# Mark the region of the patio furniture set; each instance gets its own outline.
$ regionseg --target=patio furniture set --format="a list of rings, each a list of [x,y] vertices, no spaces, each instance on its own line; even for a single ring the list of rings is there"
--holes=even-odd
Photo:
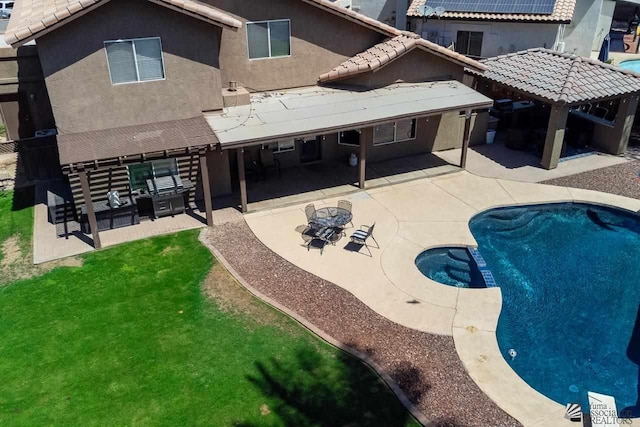
[[[314,204],[307,205],[305,209],[308,225],[304,234],[310,237],[306,243],[308,251],[315,241],[319,243],[320,251],[322,255],[325,246],[329,244],[333,245],[344,236],[346,236],[344,229],[349,224],[353,225],[352,203],[346,200],[339,200],[336,207],[328,207],[316,209]],[[363,226],[352,234],[350,238],[351,243],[361,247],[365,247],[369,253],[369,256],[373,256],[366,241],[370,238],[376,243],[376,247],[380,248],[373,235],[375,224],[368,226]]]

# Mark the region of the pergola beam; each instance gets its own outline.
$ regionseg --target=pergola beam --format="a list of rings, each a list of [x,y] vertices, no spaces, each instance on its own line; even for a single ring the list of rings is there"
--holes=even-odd
[[[203,194],[205,207],[205,211],[207,224],[210,228],[214,225],[213,220],[213,215],[212,198],[210,185],[208,168],[207,159],[207,151],[200,152],[200,165],[202,181]]]
[[[78,172],[78,174],[80,181],[87,214],[87,216],[92,235],[93,241],[93,245],[95,249],[101,249],[102,247],[99,234],[96,217],[89,185],[87,172],[83,169]]]
[[[239,180],[241,201],[241,212],[246,213],[248,209],[247,192],[244,159],[244,148],[237,148],[237,163]]]

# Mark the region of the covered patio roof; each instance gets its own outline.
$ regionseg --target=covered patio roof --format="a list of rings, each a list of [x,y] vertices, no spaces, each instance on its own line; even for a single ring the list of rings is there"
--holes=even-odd
[[[60,161],[62,165],[97,162],[153,153],[200,147],[215,146],[218,142],[215,136],[203,118],[199,117],[155,123],[79,133],[58,135],[57,139]]]
[[[601,100],[625,96],[629,94],[640,92],[640,75],[633,72],[588,58],[541,48],[536,48],[487,59],[481,62],[488,67],[484,74],[468,69],[467,71],[488,80],[511,88],[544,102],[575,105]]]
[[[362,91],[314,86],[278,92],[265,92],[252,94],[250,105],[226,108],[221,112],[205,113],[205,117],[224,149],[291,138],[328,133],[368,126],[378,123],[393,121],[398,119],[439,114],[444,112],[488,108],[494,104],[492,100],[457,81],[441,81],[436,82],[396,84],[375,90]]]

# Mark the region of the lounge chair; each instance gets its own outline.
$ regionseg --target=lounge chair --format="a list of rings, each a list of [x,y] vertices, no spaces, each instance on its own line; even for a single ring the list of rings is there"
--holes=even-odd
[[[341,209],[348,211],[350,213],[352,213],[352,204],[350,201],[344,200],[339,200],[337,204],[337,206],[340,210]],[[349,223],[353,228],[353,224],[352,221],[349,221]]]
[[[316,230],[314,234],[312,239],[307,243],[307,249],[309,250],[313,242],[317,240],[321,242],[320,250],[322,255],[324,248],[327,244],[335,245],[335,244],[340,238],[341,232],[333,228],[329,227],[323,227]]]
[[[375,222],[373,225],[369,226],[364,225],[358,230],[353,233],[350,238],[351,242],[359,246],[363,246],[369,251],[369,256],[373,256],[368,245],[367,241],[370,237],[375,243],[377,249],[380,249],[379,244],[373,236],[374,226],[375,228]]]

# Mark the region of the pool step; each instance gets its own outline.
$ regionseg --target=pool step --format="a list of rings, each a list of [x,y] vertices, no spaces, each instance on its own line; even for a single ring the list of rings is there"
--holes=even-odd
[[[487,288],[497,287],[497,284],[491,272],[488,268],[485,260],[477,248],[468,247],[467,249],[472,258],[479,270],[482,276],[484,281]]]

